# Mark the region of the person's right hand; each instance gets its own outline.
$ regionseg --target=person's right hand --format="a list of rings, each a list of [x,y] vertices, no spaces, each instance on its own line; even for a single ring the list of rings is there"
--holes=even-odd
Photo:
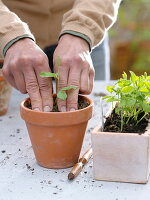
[[[53,106],[52,89],[52,83],[51,78],[44,78],[40,77],[40,72],[49,72],[50,70],[48,62],[48,59],[46,55],[35,43],[35,42],[28,38],[27,38],[19,40],[15,43],[7,50],[2,71],[6,79],[11,85],[17,89],[22,93],[28,93],[30,97],[33,111],[34,110],[47,111],[47,112],[52,110]]]

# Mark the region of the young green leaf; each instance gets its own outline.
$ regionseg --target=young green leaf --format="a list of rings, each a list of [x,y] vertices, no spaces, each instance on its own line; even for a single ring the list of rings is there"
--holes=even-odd
[[[130,71],[131,77],[132,82],[135,83],[138,79],[138,78],[135,74],[134,72]]]
[[[149,104],[143,103],[143,108],[144,112],[150,112],[150,105]]]
[[[112,97],[113,96],[105,96],[101,98],[103,99],[102,100]]]
[[[115,86],[107,86],[106,88],[108,92],[112,93]]]
[[[110,97],[112,98],[107,99],[107,102],[111,102],[118,101],[118,99],[116,98]]]
[[[122,88],[122,93],[131,93],[134,89],[134,87],[132,86],[126,86]]]
[[[40,75],[42,77],[51,77],[58,78],[58,73],[45,72],[41,72]]]
[[[129,80],[120,79],[117,84],[118,84],[119,87],[129,86],[131,83],[131,81]]]
[[[148,93],[150,92],[150,90],[145,87],[146,88],[142,88],[138,90],[141,92]]]
[[[59,99],[66,100],[67,96],[66,92],[62,90],[60,90],[57,94],[57,96]]]
[[[65,87],[60,90],[65,91],[73,89],[75,89],[73,90],[77,89],[77,86],[69,86]]]
[[[122,75],[123,79],[127,79],[127,74],[124,72]]]

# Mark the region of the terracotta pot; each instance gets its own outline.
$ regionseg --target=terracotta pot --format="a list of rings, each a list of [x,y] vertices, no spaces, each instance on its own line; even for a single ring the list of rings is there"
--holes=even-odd
[[[2,74],[2,73],[1,69],[0,70],[0,116],[6,114],[6,112],[7,112],[10,100],[12,88],[9,84],[4,78]],[[0,68],[2,67],[3,64],[3,60],[0,59]]]
[[[103,132],[100,126],[98,126],[92,131],[91,135],[92,139],[93,157],[93,171],[94,179],[98,180],[113,181],[125,182],[138,183],[147,183],[150,171],[149,165],[150,163],[150,135],[149,137],[150,132],[149,123],[145,133],[141,135],[134,133],[121,133],[107,132]]]
[[[83,140],[85,133],[88,120],[92,117],[93,101],[85,97],[81,96],[85,101],[89,102],[89,106],[83,109],[71,112],[40,112],[29,109],[26,106],[31,99],[27,99],[21,102],[20,111],[21,109],[21,117],[25,120],[31,141],[35,156],[38,163],[42,166],[48,168],[58,168],[56,169],[63,168],[72,167],[78,160],[82,145]]]

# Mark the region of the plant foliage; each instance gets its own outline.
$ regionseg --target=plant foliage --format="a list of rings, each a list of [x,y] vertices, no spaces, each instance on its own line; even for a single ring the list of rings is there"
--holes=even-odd
[[[130,77],[128,81],[127,76],[128,75],[124,72],[122,75],[122,79],[121,77],[113,86],[107,86],[107,90],[110,94],[109,96],[103,97],[103,99],[107,99],[107,102],[118,102],[117,106],[115,109],[116,113],[120,115],[121,117],[121,130],[122,132],[123,125],[126,124],[132,119],[135,121],[135,125],[137,125],[150,111],[150,104],[149,100],[150,94],[150,76],[148,76],[146,72],[142,75],[141,76],[137,76],[134,72],[130,71]],[[143,117],[139,118],[139,115]]]
[[[58,71],[57,73],[45,72],[41,72],[40,75],[42,77],[52,77],[57,79],[58,81],[58,88],[60,88],[60,81],[59,83],[60,77],[60,67],[61,65],[60,60],[60,56],[58,56],[57,59],[57,63]],[[57,96],[57,98],[64,100],[65,100],[67,99],[67,95],[66,91],[74,89],[74,90],[78,88],[75,86],[68,86],[63,88],[62,88],[58,91]]]

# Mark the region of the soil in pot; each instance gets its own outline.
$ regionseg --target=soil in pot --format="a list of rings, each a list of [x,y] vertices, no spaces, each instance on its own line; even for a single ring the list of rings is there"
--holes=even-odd
[[[85,102],[83,98],[80,97],[82,96],[79,96],[78,101],[78,110],[85,108],[90,105],[89,104],[86,100]],[[54,103],[52,112],[59,112],[56,99],[56,96],[54,96]],[[29,100],[26,105],[27,108],[32,109],[31,103]]]
[[[128,124],[124,124],[123,127],[123,128],[122,132],[125,133],[135,133],[142,134],[144,133],[146,128],[148,124],[148,121],[150,117],[150,114],[148,115],[144,118],[136,125],[136,121],[132,119],[129,120]],[[107,132],[120,132],[121,122],[121,118],[116,112],[115,114],[115,109],[114,109],[111,114],[111,115],[107,117],[105,122],[104,125],[104,130],[102,131]],[[144,114],[145,113],[141,113],[138,117],[138,119],[142,119],[141,118]]]

